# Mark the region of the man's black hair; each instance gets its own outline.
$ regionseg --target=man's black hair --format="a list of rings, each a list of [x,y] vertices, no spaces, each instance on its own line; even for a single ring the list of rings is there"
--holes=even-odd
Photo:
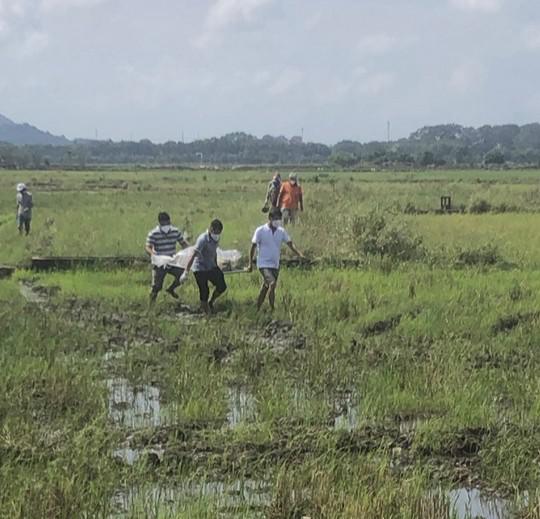
[[[223,224],[219,219],[215,219],[211,221],[210,227],[211,229],[220,233],[223,231]]]
[[[167,212],[160,212],[158,215],[158,222],[161,223],[166,224],[166,223],[171,221],[170,216]]]
[[[282,218],[282,213],[280,209],[276,207],[273,207],[269,212],[269,219],[272,220],[278,220]]]

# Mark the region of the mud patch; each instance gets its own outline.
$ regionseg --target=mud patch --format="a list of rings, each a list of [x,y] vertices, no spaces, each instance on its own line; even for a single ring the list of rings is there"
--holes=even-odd
[[[279,354],[289,350],[303,350],[306,346],[306,337],[302,334],[295,331],[293,323],[288,321],[272,320],[266,325],[261,334],[252,335],[251,339],[261,345],[270,349],[275,353]]]
[[[519,313],[512,315],[503,316],[499,317],[495,323],[491,327],[491,331],[493,334],[497,334],[511,331],[519,325],[533,323],[540,318],[540,312],[534,311],[536,312]]]
[[[421,309],[416,309],[411,311],[404,314],[400,313],[392,316],[386,319],[377,321],[371,324],[367,325],[360,330],[360,335],[364,337],[368,337],[382,334],[387,332],[395,328],[399,325],[401,321],[404,317],[408,317],[413,319],[417,317],[420,313]]]

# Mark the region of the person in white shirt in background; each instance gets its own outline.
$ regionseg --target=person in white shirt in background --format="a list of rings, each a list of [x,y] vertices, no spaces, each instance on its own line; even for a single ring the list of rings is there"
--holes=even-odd
[[[298,250],[292,241],[287,232],[282,226],[282,214],[280,208],[272,208],[267,215],[269,219],[268,223],[257,228],[252,239],[252,243],[249,255],[249,263],[248,271],[252,272],[255,261],[255,253],[257,253],[256,259],[257,267],[262,275],[263,281],[258,297],[257,304],[257,310],[259,310],[264,302],[267,294],[271,310],[275,309],[275,294],[279,273],[281,249],[282,244],[286,243],[289,248],[297,255],[302,258],[305,256]]]

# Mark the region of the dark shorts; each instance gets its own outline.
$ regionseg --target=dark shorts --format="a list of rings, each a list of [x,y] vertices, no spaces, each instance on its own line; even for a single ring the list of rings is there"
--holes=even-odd
[[[271,268],[260,268],[259,270],[263,278],[264,282],[265,285],[268,286],[273,283],[276,284],[279,276],[279,269]]]
[[[31,216],[28,215],[24,213],[22,213],[17,215],[17,224],[19,227],[23,225],[24,224],[30,224],[31,220]]]
[[[216,291],[220,294],[226,291],[227,287],[225,282],[224,275],[220,268],[215,268],[208,271],[197,271],[193,273],[199,289],[200,299],[201,302],[207,302],[209,298],[209,288],[208,284],[211,283],[215,287]]]
[[[169,289],[174,289],[180,285],[179,279],[185,270],[179,267],[171,266],[159,267],[153,266],[152,275],[152,289],[154,292],[158,292],[162,289],[164,281],[165,276],[168,274],[172,275],[175,278],[172,283],[169,287]]]

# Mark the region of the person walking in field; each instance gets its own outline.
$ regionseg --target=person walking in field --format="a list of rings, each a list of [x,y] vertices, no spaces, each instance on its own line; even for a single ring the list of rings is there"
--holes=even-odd
[[[284,182],[281,186],[278,198],[277,206],[281,209],[284,224],[295,224],[298,210],[303,211],[303,194],[301,186],[298,183],[298,178],[296,174],[292,173],[289,176],[289,180]]]
[[[28,191],[27,186],[23,183],[19,183],[16,188],[17,192],[16,199],[17,204],[16,215],[19,234],[22,235],[24,227],[25,235],[29,235],[32,216],[33,200],[32,194]]]
[[[263,207],[263,212],[269,212],[270,208],[277,207],[279,194],[281,187],[281,177],[280,173],[276,171],[274,174],[272,179],[268,185],[267,190],[266,196],[265,203]]]
[[[249,255],[249,264],[248,271],[252,272],[255,261],[263,279],[263,282],[257,300],[257,310],[259,310],[263,304],[267,294],[271,310],[273,311],[275,307],[275,293],[279,275],[281,248],[282,244],[286,243],[289,248],[297,255],[301,258],[305,256],[298,250],[292,241],[287,232],[282,226],[282,211],[278,208],[274,208],[269,211],[268,221],[267,224],[261,226],[256,229],[252,239],[252,243]]]
[[[201,307],[206,314],[210,315],[214,310],[215,301],[226,291],[227,287],[222,270],[219,267],[217,261],[217,250],[223,229],[223,223],[218,219],[214,219],[207,230],[199,236],[196,242],[193,253],[181,278],[181,282],[184,282],[192,268],[198,287]],[[214,286],[214,290],[210,298],[209,283]]]
[[[189,246],[182,233],[179,229],[171,225],[171,220],[169,214],[161,211],[158,215],[158,225],[148,233],[145,250],[151,256],[157,255],[172,256],[176,255],[176,244],[179,243],[184,249]],[[168,274],[172,275],[174,279],[171,284],[165,291],[177,300],[178,296],[174,290],[181,284],[180,279],[185,269],[171,265],[157,266],[153,264],[152,279],[152,283],[150,295],[150,304],[154,303],[158,294],[162,289],[165,277]]]

